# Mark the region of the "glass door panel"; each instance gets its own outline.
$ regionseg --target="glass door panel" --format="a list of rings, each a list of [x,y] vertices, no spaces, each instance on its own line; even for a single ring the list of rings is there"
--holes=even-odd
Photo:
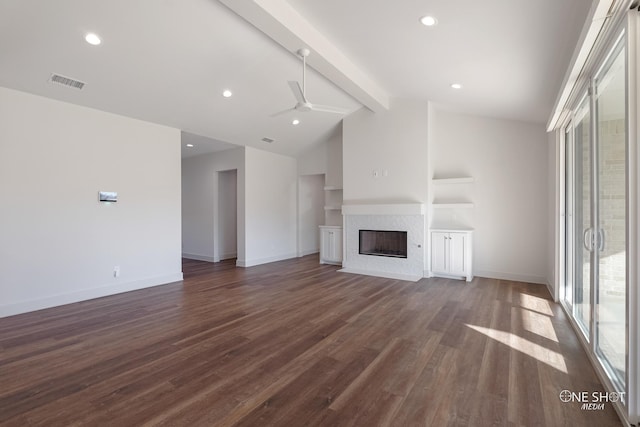
[[[597,142],[598,170],[597,188],[598,206],[598,225],[597,238],[598,272],[596,292],[596,315],[595,334],[596,352],[619,385],[624,385],[626,369],[626,336],[627,302],[626,276],[627,242],[626,215],[627,209],[626,192],[626,76],[625,51],[621,43],[596,79],[596,114],[598,134]]]
[[[574,315],[586,338],[590,339],[591,303],[592,237],[593,233],[591,211],[592,165],[590,102],[589,97],[585,96],[577,111],[574,132],[574,180],[573,184],[574,196],[573,204],[574,220],[573,244],[574,267],[573,274],[574,278],[573,301]]]

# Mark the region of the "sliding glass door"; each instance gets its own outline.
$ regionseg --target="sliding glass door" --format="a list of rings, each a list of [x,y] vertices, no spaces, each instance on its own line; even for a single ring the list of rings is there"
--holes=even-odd
[[[625,383],[627,345],[626,338],[627,303],[626,298],[627,227],[626,216],[627,209],[626,102],[626,72],[625,49],[620,41],[594,81],[595,114],[597,126],[597,186],[596,190],[598,223],[596,228],[594,241],[596,245],[593,252],[597,255],[596,319],[595,342],[596,352],[615,381],[621,384]]]
[[[565,213],[565,286],[562,296],[564,303],[612,382],[619,391],[625,391],[628,361],[627,254],[627,183],[628,179],[627,154],[627,88],[625,38],[621,36],[593,74],[582,99],[575,109],[571,122],[565,129],[566,164]]]

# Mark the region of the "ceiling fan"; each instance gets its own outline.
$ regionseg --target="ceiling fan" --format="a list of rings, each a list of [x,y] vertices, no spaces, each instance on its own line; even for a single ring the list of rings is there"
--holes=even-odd
[[[297,51],[298,56],[299,56],[303,59],[302,88],[298,81],[288,81],[289,87],[290,87],[297,102],[294,107],[276,113],[270,116],[274,117],[294,111],[306,112],[311,111],[341,114],[346,114],[350,111],[342,108],[324,105],[314,104],[310,103],[307,99],[305,90],[306,82],[306,58],[310,53],[310,49],[302,48]]]

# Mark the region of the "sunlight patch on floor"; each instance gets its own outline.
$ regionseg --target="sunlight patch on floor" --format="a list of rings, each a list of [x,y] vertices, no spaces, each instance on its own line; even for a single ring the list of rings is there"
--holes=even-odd
[[[561,354],[525,339],[509,332],[468,324],[465,324],[470,328],[491,338],[513,349],[521,352],[564,373],[568,373],[564,358]]]
[[[519,296],[520,301],[520,305],[524,308],[544,314],[553,317],[554,315],[549,302],[547,299],[542,298],[522,293]]]
[[[544,337],[557,343],[558,339],[550,317],[546,316],[535,311],[524,309],[520,310],[524,329],[534,334]]]

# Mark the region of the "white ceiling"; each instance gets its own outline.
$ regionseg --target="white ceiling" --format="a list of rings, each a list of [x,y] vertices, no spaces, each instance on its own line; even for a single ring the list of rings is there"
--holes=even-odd
[[[238,145],[232,144],[207,137],[182,131],[181,134],[182,147],[181,145],[181,154],[182,158],[194,157],[194,156],[222,151],[238,147]]]
[[[301,79],[301,63],[293,53],[297,42],[276,42],[216,0],[109,0],[3,0],[0,4],[0,85],[182,129],[190,140],[216,151],[224,142],[257,147],[292,156],[329,136],[342,119],[338,115],[309,112],[271,118],[270,114],[293,106],[295,102],[286,81]],[[592,0],[455,0],[348,0],[270,0],[271,4],[284,3],[298,12],[308,28],[317,30],[333,46],[334,56],[313,51],[309,61],[333,81],[314,71],[307,74],[307,95],[311,102],[357,110],[368,98],[401,97],[428,100],[465,112],[542,123],[547,119]],[[48,83],[49,74],[56,73],[86,82],[81,92]],[[440,23],[434,28],[423,27],[417,20],[427,13],[436,16]],[[91,46],[83,40],[87,32],[97,32],[103,39],[101,46]],[[465,85],[462,91],[453,91],[448,85],[455,81]],[[222,89],[232,89],[234,97],[222,98]],[[277,140],[270,145],[261,141],[263,136]],[[330,62],[341,54],[350,61]],[[294,116],[302,120],[299,126],[290,125]],[[188,151],[183,148],[183,155],[188,156],[204,147]],[[246,0],[229,0],[225,3],[254,3]],[[345,85],[344,74],[357,84]]]
[[[538,123],[543,123],[548,119],[560,85],[591,5],[591,0],[405,0],[401,1],[367,0],[287,0],[290,4],[322,33],[326,35],[358,66],[369,71],[374,80],[394,97],[425,99],[465,112]],[[426,15],[437,17],[438,24],[432,28],[419,24],[419,18]],[[449,85],[455,82],[462,84],[464,90],[454,91]]]

